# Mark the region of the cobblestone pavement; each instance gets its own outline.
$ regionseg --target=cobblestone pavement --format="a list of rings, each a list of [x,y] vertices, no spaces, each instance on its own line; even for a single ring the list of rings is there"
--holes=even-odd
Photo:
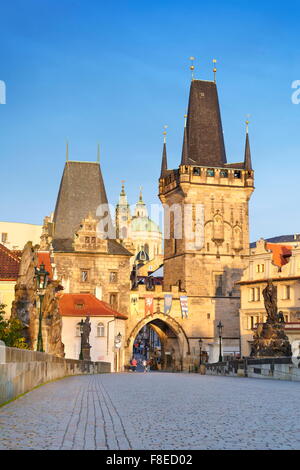
[[[273,380],[202,376],[195,374],[175,374],[150,372],[150,374],[134,373],[71,377],[40,387],[0,409],[0,449],[149,449],[154,450],[193,449],[300,449],[300,411],[299,400],[300,384]]]

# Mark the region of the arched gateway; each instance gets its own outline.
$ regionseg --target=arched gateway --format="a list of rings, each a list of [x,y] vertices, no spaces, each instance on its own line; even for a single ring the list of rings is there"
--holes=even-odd
[[[138,334],[144,326],[148,325],[155,331],[159,338],[161,346],[161,366],[162,370],[174,369],[177,370],[182,370],[184,366],[184,362],[188,355],[190,357],[190,347],[188,338],[181,325],[173,318],[160,312],[147,315],[139,321],[129,333],[125,351],[126,356],[125,360],[128,365],[132,357],[134,341]]]

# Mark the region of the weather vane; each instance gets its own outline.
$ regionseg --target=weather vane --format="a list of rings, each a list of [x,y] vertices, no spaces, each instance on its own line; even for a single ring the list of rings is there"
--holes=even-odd
[[[195,57],[191,56],[189,59],[191,62],[190,68],[191,72],[191,79],[194,80],[194,73],[195,67],[194,65]]]
[[[169,127],[166,125],[164,125],[164,133],[163,131],[164,139],[164,143],[166,143],[166,136],[167,134],[166,129]]]
[[[216,66],[217,60],[215,59],[213,59],[213,63],[214,69],[213,67],[214,79],[215,84],[216,82],[216,76],[217,70]]]

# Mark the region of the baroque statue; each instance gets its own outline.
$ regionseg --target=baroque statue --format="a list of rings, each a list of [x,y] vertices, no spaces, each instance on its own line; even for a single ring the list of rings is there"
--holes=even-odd
[[[264,304],[267,314],[267,322],[258,325],[253,340],[251,355],[253,357],[289,357],[292,355],[291,346],[284,330],[285,326],[285,322],[283,313],[277,311],[277,289],[274,285],[270,279],[263,291]]]

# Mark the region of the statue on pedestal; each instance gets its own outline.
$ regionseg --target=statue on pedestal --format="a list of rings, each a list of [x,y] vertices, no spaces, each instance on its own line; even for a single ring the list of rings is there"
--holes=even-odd
[[[91,347],[89,343],[89,337],[91,330],[91,323],[88,316],[83,323],[83,319],[81,322],[82,329],[81,338],[81,343],[82,359],[86,361],[91,361],[90,351]]]
[[[292,354],[291,346],[287,336],[286,335],[284,330],[285,320],[282,312],[277,312],[277,289],[273,284],[271,280],[269,280],[266,287],[263,291],[264,303],[267,314],[267,320],[264,324],[259,324],[253,339],[251,354],[252,357],[290,357]]]

